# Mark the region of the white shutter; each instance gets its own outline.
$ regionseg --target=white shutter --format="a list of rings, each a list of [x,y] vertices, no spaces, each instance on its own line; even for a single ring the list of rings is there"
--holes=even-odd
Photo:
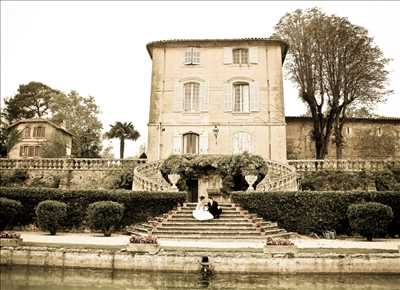
[[[187,48],[185,52],[184,63],[185,64],[191,64],[192,62],[192,48]]]
[[[192,64],[200,64],[200,52],[199,48],[192,48]]]
[[[258,82],[256,81],[254,81],[250,83],[250,111],[255,112],[255,111],[259,111],[259,89]]]
[[[183,109],[183,85],[182,83],[178,81],[176,84],[175,93],[174,107],[173,111],[176,112],[181,112]]]
[[[181,154],[182,152],[182,135],[176,134],[173,137],[173,154]]]
[[[239,152],[239,134],[237,133],[235,133],[233,137],[233,154],[238,154]]]
[[[245,134],[245,147],[246,149],[244,150],[250,153],[252,152],[251,136],[250,134],[246,133]]]
[[[258,47],[250,47],[249,52],[250,58],[249,56],[250,63],[257,64],[258,62]]]
[[[232,86],[230,82],[226,82],[224,85],[224,111],[227,112],[231,112],[232,110]]]
[[[207,154],[208,152],[208,133],[204,133],[200,135],[200,154]]]
[[[208,86],[208,81],[205,81],[200,83],[200,111],[205,112],[209,111],[208,110],[208,101],[209,97]]]
[[[233,60],[232,53],[232,48],[226,47],[224,47],[224,64],[232,64]]]

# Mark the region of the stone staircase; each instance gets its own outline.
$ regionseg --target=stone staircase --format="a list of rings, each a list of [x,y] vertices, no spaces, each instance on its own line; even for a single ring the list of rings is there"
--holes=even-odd
[[[147,222],[135,226],[129,232],[133,235],[145,236],[149,234],[155,235],[158,239],[169,240],[227,240],[231,241],[244,240],[264,240],[269,237],[289,238],[293,233],[286,232],[285,230],[278,227],[277,223],[269,222],[243,209],[239,206],[232,203],[224,203],[220,204],[223,211],[219,219],[204,221],[198,221],[193,218],[192,213],[196,205],[195,203],[184,203],[183,206],[179,207],[160,217],[157,217]]]

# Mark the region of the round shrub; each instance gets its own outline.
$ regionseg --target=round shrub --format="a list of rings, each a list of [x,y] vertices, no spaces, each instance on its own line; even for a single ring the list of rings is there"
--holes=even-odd
[[[65,218],[67,214],[67,205],[62,202],[51,200],[46,200],[39,203],[37,207],[35,213],[36,211],[37,221],[38,225],[42,230],[49,231],[51,235],[55,235],[61,224]]]
[[[365,202],[367,203],[352,204],[348,207],[347,214],[349,221],[352,230],[358,233],[362,236],[367,238],[368,241],[372,241],[374,237],[386,235],[387,231],[387,227],[393,218],[393,212],[391,207],[380,203],[374,202]]]
[[[88,221],[91,229],[97,230],[101,230],[105,236],[109,237],[114,229],[118,227],[123,216],[124,210],[124,206],[120,203],[109,201],[99,201],[101,202],[96,202],[89,205],[88,210]]]
[[[0,198],[0,231],[2,231],[6,229],[7,228],[12,228],[15,224],[16,218],[20,212],[22,208],[22,204],[18,201],[12,199],[4,198]]]

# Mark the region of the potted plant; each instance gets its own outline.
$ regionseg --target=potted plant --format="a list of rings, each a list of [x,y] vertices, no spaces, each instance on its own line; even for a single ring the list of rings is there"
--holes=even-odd
[[[159,245],[157,239],[154,235],[148,234],[150,235],[144,236],[133,236],[130,238],[130,242],[128,246],[127,250],[131,252],[144,253],[156,254],[159,250]]]
[[[291,241],[287,239],[274,238],[268,237],[266,241],[266,243],[264,247],[264,253],[271,253],[269,254],[276,253],[297,253],[297,249],[292,241]]]
[[[22,239],[19,233],[2,231],[1,233],[0,231],[0,246],[3,247],[13,247],[21,245],[22,241]]]

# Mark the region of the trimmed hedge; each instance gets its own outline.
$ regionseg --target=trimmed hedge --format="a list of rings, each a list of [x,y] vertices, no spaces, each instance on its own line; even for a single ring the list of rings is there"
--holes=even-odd
[[[373,238],[381,236],[382,237],[386,236],[387,230],[387,225],[392,221],[393,217],[393,212],[391,207],[375,202],[367,202],[363,203],[354,204],[350,205],[348,209],[347,214],[351,227],[354,232],[358,233],[364,237],[366,237],[368,241],[372,241]]]
[[[60,229],[61,225],[65,219],[67,210],[67,205],[62,202],[51,200],[46,200],[39,203],[35,211],[37,219],[37,222],[40,228],[45,231],[49,231],[51,235],[55,235],[58,229]]]
[[[95,230],[100,230],[103,232],[104,236],[109,237],[115,229],[119,227],[124,211],[124,206],[119,203],[111,201],[101,201],[90,204],[87,211],[88,217],[88,221],[91,228]]]
[[[183,203],[186,198],[186,193],[180,192],[141,192],[125,190],[67,190],[44,188],[14,187],[15,188],[5,187],[0,187],[0,197],[4,197],[20,201],[23,207],[24,214],[20,217],[16,224],[19,225],[27,225],[35,222],[35,209],[39,202],[50,199],[60,201],[67,204],[67,216],[63,225],[66,228],[78,228],[83,224],[86,218],[86,212],[89,204],[99,201],[104,201],[108,200],[118,202],[124,205],[125,211],[121,224],[123,226],[146,220],[150,217],[159,215],[168,211],[174,207],[179,203]]]
[[[354,203],[369,202],[378,202],[389,206],[392,208],[394,216],[392,221],[388,227],[388,233],[393,236],[400,233],[400,192],[328,192],[300,191],[298,192],[234,192],[231,196],[232,200],[251,212],[256,213],[267,220],[278,221],[279,225],[289,231],[294,231],[299,233],[306,234],[313,232],[320,233],[326,230],[330,230],[334,229],[338,234],[350,234],[351,230],[347,216],[347,210],[348,206]]]
[[[18,201],[11,199],[0,197],[0,231],[2,231],[8,228],[12,228],[16,222],[16,218],[21,214],[22,204]]]

